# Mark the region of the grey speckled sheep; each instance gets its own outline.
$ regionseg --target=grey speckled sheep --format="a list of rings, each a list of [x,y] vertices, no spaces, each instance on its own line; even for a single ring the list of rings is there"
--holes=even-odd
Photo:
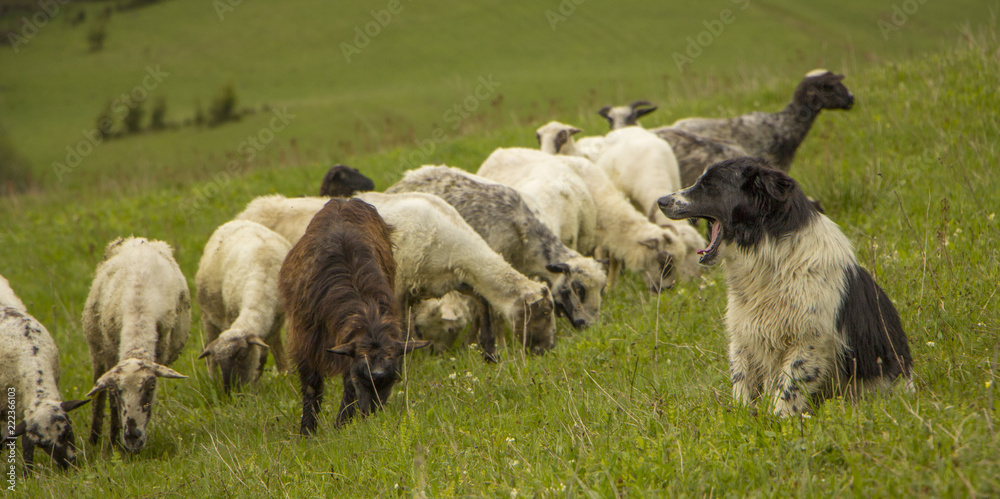
[[[104,400],[110,394],[111,417],[110,434],[112,442],[118,446],[124,420],[124,448],[131,453],[141,450],[145,443],[158,378],[186,378],[167,366],[176,360],[187,340],[190,327],[190,295],[186,280],[172,255],[172,249],[164,242],[131,237],[112,241],[105,250],[105,259],[97,267],[94,280],[83,313],[83,330],[89,344],[94,371],[95,384],[87,397],[98,396],[94,404],[90,441],[97,443],[103,423]]]
[[[781,111],[776,113],[754,112],[728,119],[690,118],[680,120],[667,127],[695,134],[706,138],[736,145],[743,148],[748,155],[764,158],[783,171],[789,170],[797,149],[808,133],[814,121],[823,109],[851,109],[854,103],[854,95],[842,84],[843,75],[838,75],[825,70],[815,70],[808,73],[795,90],[792,101]],[[652,130],[658,133],[663,128]]]
[[[280,331],[283,323],[283,311],[278,292],[278,276],[283,261],[292,246],[285,238],[258,223],[247,220],[235,220],[220,226],[207,242],[195,279],[206,344],[200,358],[208,358],[209,368],[214,375],[217,365],[221,373],[224,388],[227,393],[234,384],[246,384],[258,381],[270,350],[274,356],[277,369],[284,372],[287,368]]]
[[[58,349],[45,327],[23,310],[13,307],[0,306],[0,385],[4,396],[9,396],[12,390],[15,400],[15,417],[18,422],[11,436],[5,430],[1,435],[0,441],[10,437],[20,437],[22,441],[22,453],[26,471],[32,467],[35,447],[39,447],[53,458],[58,467],[65,468],[75,462],[75,438],[67,413],[91,400],[62,401],[57,385],[60,374]]]
[[[566,247],[534,214],[518,193],[512,188],[461,170],[444,166],[426,166],[406,172],[401,180],[388,189],[385,193],[421,192],[436,195],[455,207],[468,224],[499,254],[517,270],[527,276],[541,279],[549,284],[558,310],[577,328],[584,328],[596,322],[599,316],[601,296],[607,277],[600,263]]]

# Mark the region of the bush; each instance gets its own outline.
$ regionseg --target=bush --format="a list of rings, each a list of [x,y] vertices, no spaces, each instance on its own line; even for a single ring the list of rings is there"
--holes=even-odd
[[[209,126],[215,126],[230,121],[234,121],[238,119],[240,115],[236,112],[237,100],[234,85],[230,83],[222,87],[212,102],[209,111]]]
[[[196,126],[200,126],[204,125],[206,120],[204,111],[200,102],[201,101],[196,101],[195,106],[195,110],[194,123]]]
[[[153,130],[163,130],[166,126],[165,120],[166,112],[166,98],[161,96],[156,99],[151,112],[150,123],[150,128]]]
[[[100,22],[90,29],[87,36],[89,47],[91,52],[98,52],[102,50],[106,35],[106,22]]]
[[[143,107],[143,101],[137,101],[134,106],[130,106],[126,108],[126,112],[123,118],[124,131],[129,134],[141,131],[141,122],[145,113]]]
[[[98,115],[96,119],[96,128],[103,138],[108,139],[113,137],[113,133],[114,121],[111,109],[111,101],[109,101]]]

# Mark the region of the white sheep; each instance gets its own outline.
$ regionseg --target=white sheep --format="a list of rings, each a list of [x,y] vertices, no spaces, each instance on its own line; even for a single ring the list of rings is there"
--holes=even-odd
[[[466,329],[472,316],[475,305],[471,296],[456,291],[452,291],[439,298],[433,298],[422,300],[412,308],[413,321],[421,338],[431,340],[434,351],[441,351],[448,350],[454,344],[460,333]]]
[[[597,113],[608,121],[611,130],[632,126],[639,125],[638,119],[656,110],[657,106],[645,100],[637,100],[626,106],[604,106]]]
[[[537,167],[553,160],[561,162],[583,180],[596,206],[596,245],[611,258],[612,268],[609,272],[609,280],[616,277],[623,262],[625,268],[639,273],[650,290],[657,292],[672,286],[678,275],[673,270],[677,264],[687,254],[687,248],[673,230],[658,226],[640,214],[621,192],[614,185],[603,170],[584,158],[565,156],[555,156],[535,150],[522,148],[501,148],[493,152],[478,170],[485,176],[499,180],[516,178]]]
[[[15,293],[11,287],[8,280],[1,275],[0,276],[0,307],[10,307],[15,308],[23,312],[28,312],[24,304]]]
[[[302,237],[312,218],[331,198],[325,197],[309,197],[287,198],[281,195],[267,195],[254,198],[243,211],[234,218],[240,220],[250,220],[258,223],[281,235],[293,245]]]
[[[172,248],[165,242],[136,237],[111,241],[105,251],[105,258],[97,267],[82,317],[83,330],[90,347],[95,383],[87,397],[98,396],[94,404],[90,441],[94,444],[98,441],[103,423],[105,397],[110,394],[110,433],[112,443],[118,446],[124,420],[124,448],[131,453],[141,450],[147,439],[146,428],[150,419],[158,378],[187,378],[167,366],[176,360],[187,340],[190,327],[190,295],[186,280],[172,255]]]
[[[596,165],[604,170],[617,188],[622,191],[637,209],[655,223],[672,231],[683,244],[683,249],[673,252],[675,263],[684,277],[697,275],[699,271],[697,252],[705,246],[705,239],[687,222],[670,220],[657,209],[656,200],[667,193],[672,193],[682,188],[676,159],[669,145],[653,133],[636,126],[630,126],[609,132],[604,138],[601,152],[597,158]],[[538,129],[537,133],[541,144],[550,144],[541,151],[566,156],[580,156],[574,145],[571,132],[577,128],[556,122],[551,122]],[[561,130],[568,133],[568,140],[564,141],[561,148],[554,148],[558,141],[551,138],[559,136]]]
[[[292,245],[282,236],[258,223],[247,220],[234,220],[219,227],[207,242],[195,279],[206,344],[200,358],[208,358],[209,368],[214,375],[216,365],[221,372],[224,388],[227,393],[232,385],[256,382],[259,378],[270,350],[274,356],[277,369],[283,371],[287,369],[280,331],[283,323],[283,311],[278,292],[278,275],[283,261]]]
[[[32,468],[35,448],[39,447],[50,456],[59,467],[65,468],[75,463],[75,437],[67,413],[91,400],[62,401],[58,388],[60,373],[58,348],[46,328],[21,308],[0,305],[0,386],[5,389],[4,396],[13,396],[15,400],[14,418],[19,421],[9,435],[10,427],[0,434],[0,443],[7,438],[22,437],[22,454],[26,471]],[[11,291],[5,302],[16,295]]]

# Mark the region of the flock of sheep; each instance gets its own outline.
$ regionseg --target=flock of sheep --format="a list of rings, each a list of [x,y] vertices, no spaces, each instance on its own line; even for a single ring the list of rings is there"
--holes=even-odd
[[[599,110],[613,129],[606,135],[573,140],[578,128],[551,121],[536,131],[540,149],[497,148],[474,173],[445,166],[425,166],[408,172],[384,193],[372,192],[373,183],[352,168],[334,167],[324,180],[320,197],[288,198],[278,195],[256,198],[235,219],[219,227],[208,240],[195,279],[205,341],[201,355],[226,389],[258,380],[269,353],[279,370],[295,369],[300,376],[303,398],[302,433],[314,433],[326,376],[343,375],[344,395],[337,422],[375,410],[385,401],[398,377],[396,363],[403,354],[433,344],[437,349],[452,348],[460,331],[472,329],[487,361],[497,361],[496,340],[508,325],[524,349],[540,354],[556,345],[555,316],[564,317],[574,328],[586,328],[599,320],[603,292],[625,270],[637,273],[651,292],[661,292],[699,272],[698,254],[707,243],[692,224],[666,219],[657,208],[657,198],[692,184],[709,164],[741,156],[763,157],[785,172],[821,109],[850,109],[854,100],[838,75],[818,69],[805,75],[787,108],[777,113],[752,113],[730,119],[689,119],[648,131],[636,121],[656,108],[644,101]],[[186,345],[190,328],[191,299],[187,281],[166,242],[131,237],[110,242],[96,271],[82,319],[94,369],[94,386],[83,400],[63,401],[58,389],[58,349],[51,337],[0,276],[0,384],[17,390],[17,425],[3,433],[4,440],[21,438],[24,462],[30,466],[37,446],[63,468],[74,462],[74,435],[66,413],[94,399],[90,441],[97,444],[102,432],[105,399],[110,401],[110,442],[134,453],[144,447],[158,378],[185,378],[169,367]],[[287,323],[287,354],[280,330]]]

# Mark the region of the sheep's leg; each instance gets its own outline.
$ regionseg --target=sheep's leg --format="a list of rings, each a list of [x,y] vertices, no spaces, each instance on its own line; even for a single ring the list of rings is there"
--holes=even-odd
[[[121,437],[122,433],[122,426],[120,414],[120,404],[121,402],[116,394],[114,394],[109,396],[110,414],[110,436],[112,444],[120,448],[122,447]]]
[[[23,473],[26,478],[32,471],[34,466],[33,461],[34,451],[35,447],[34,442],[27,434],[21,436],[22,448],[22,455],[24,462],[24,467]]]
[[[622,272],[623,264],[622,260],[613,256],[609,256],[609,263],[607,285],[607,289],[613,289],[617,283],[618,278]]]
[[[343,398],[338,413],[337,422],[338,426],[343,425],[351,419],[357,411],[358,406],[362,404],[358,398],[358,394],[349,373],[345,373],[343,377]]]
[[[204,315],[202,318],[204,338],[204,345],[206,346],[212,341],[218,338],[222,331]],[[208,369],[210,378],[218,382],[220,369],[213,355],[208,355],[206,358],[206,362]],[[228,394],[228,389],[225,390]]]
[[[278,372],[287,372],[288,367],[280,331],[282,321],[277,321],[270,334],[269,341],[266,341],[270,347],[275,363],[275,367]]]
[[[836,345],[834,341],[822,341],[821,337],[815,336],[789,348],[784,355],[781,375],[774,388],[774,414],[782,417],[811,411],[810,402],[811,397],[819,393],[832,374],[835,368],[834,362]]]
[[[91,403],[92,411],[92,422],[89,440],[91,444],[96,444],[99,440],[103,425],[104,411],[105,401],[107,397],[107,389],[99,391],[95,400]],[[94,373],[95,384],[100,377],[104,372],[101,366],[95,362]]]
[[[306,435],[315,434],[317,423],[317,414],[319,411],[323,396],[324,380],[322,374],[315,371],[308,367],[300,366],[299,371],[300,381],[303,400],[303,409],[300,428],[301,434]]]
[[[480,318],[479,343],[483,351],[483,357],[486,362],[493,363],[498,361],[496,354],[494,325],[492,318],[492,308],[483,296],[478,296],[479,304],[479,313],[477,314]]]
[[[744,405],[751,405],[761,393],[763,381],[759,364],[750,354],[750,348],[738,341],[732,340],[729,346],[729,358],[732,387],[733,399]]]

